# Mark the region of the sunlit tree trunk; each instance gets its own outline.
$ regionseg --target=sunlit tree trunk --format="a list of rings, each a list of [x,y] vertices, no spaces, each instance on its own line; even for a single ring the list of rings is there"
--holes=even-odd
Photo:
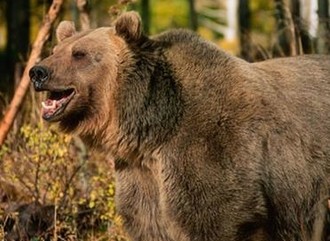
[[[311,37],[308,32],[308,26],[305,19],[303,19],[302,14],[302,2],[299,0],[291,0],[291,4],[290,8],[295,29],[295,38],[297,46],[296,47],[299,54],[305,53],[312,53],[313,49]]]
[[[314,38],[317,34],[318,17],[317,14],[317,1],[315,0],[300,0],[301,11],[304,22],[307,26],[307,29],[310,36]]]
[[[233,40],[237,38],[238,24],[238,14],[237,10],[238,6],[238,0],[228,0],[226,1],[227,9],[227,29],[225,33],[225,38],[228,40]]]

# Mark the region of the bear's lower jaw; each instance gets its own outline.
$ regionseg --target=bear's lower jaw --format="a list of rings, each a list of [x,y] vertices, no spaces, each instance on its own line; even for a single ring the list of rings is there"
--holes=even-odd
[[[47,121],[58,121],[60,118],[60,116],[64,111],[69,103],[72,99],[74,97],[75,93],[74,89],[70,89],[60,92],[51,92],[50,96],[46,101],[42,102],[42,117]]]

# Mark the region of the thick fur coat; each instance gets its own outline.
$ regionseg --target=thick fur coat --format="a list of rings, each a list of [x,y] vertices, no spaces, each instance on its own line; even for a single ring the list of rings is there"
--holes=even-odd
[[[183,30],[172,30],[153,37],[142,35],[140,18],[135,12],[128,12],[119,17],[113,27],[96,29],[77,33],[70,22],[62,22],[57,30],[58,43],[52,55],[42,61],[29,72],[36,91],[50,91],[48,99],[44,102],[43,115],[46,120],[57,122],[64,131],[79,134],[89,145],[112,154],[116,160],[116,203],[127,230],[133,241],[227,241],[248,240],[297,241],[321,238],[329,188],[328,181],[330,161],[330,56],[302,56],[291,58],[281,58],[252,64],[230,55],[191,32]]]

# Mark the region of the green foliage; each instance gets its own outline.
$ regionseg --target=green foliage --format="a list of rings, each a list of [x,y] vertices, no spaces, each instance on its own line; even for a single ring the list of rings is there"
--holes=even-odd
[[[250,1],[251,15],[251,19],[252,29],[255,31],[267,36],[270,36],[272,32],[274,32],[275,27],[274,10],[274,5],[273,1]]]
[[[108,158],[96,153],[87,157],[82,154],[81,147],[76,143],[76,139],[64,134],[60,134],[54,128],[43,125],[24,124],[20,129],[15,139],[15,143],[7,143],[0,148],[0,166],[2,181],[13,184],[15,190],[19,190],[20,196],[15,195],[16,200],[9,200],[13,203],[29,203],[35,201],[43,205],[53,205],[56,209],[56,229],[58,236],[67,239],[71,236],[70,240],[126,240],[121,224],[121,219],[117,216],[114,201],[115,188],[110,160],[104,161]],[[2,209],[0,213],[0,219],[5,220],[9,214]],[[44,237],[35,237],[31,240],[43,240]]]
[[[66,177],[64,177],[70,173],[69,167],[74,168],[74,165],[67,165],[67,161],[72,161],[72,159],[69,155],[67,147],[70,141],[70,137],[58,134],[53,130],[41,125],[34,126],[28,125],[23,125],[20,130],[16,142],[10,145],[5,146],[1,148],[1,159],[5,160],[2,164],[2,169],[8,181],[15,183],[20,183],[29,194],[33,196],[34,200],[42,203],[46,200],[52,202],[61,195],[61,190],[64,190]],[[64,168],[66,171],[62,172]]]
[[[167,29],[171,28],[188,27],[188,1],[168,0],[166,1],[158,0],[156,1],[151,1],[151,9],[152,13],[151,22],[152,22],[151,29],[151,33],[158,33]]]

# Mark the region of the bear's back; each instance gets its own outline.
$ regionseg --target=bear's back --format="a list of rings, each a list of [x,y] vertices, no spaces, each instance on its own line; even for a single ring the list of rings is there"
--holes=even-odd
[[[202,105],[202,109],[208,105],[218,104],[218,112],[225,110],[225,105],[232,107],[231,111],[235,113],[235,104],[238,110],[243,106],[250,107],[259,115],[263,114],[259,110],[268,109],[263,115],[268,115],[270,110],[275,114],[282,114],[284,119],[286,114],[277,112],[290,112],[289,117],[295,118],[313,129],[321,129],[330,134],[330,56],[312,55],[272,59],[252,64],[228,54],[209,42],[202,39],[194,33],[184,30],[172,30],[155,37],[165,43],[165,55],[175,77],[182,85],[184,90],[189,97],[190,102],[193,98]]]
[[[282,106],[283,109],[287,109],[297,121],[302,123],[312,133],[320,138],[330,138],[330,56],[325,56],[312,55],[308,56],[303,56],[287,58],[280,58],[253,64],[259,74],[265,77],[260,79],[260,85],[267,85],[271,87],[272,93],[265,92],[264,94],[269,100],[273,99],[274,105]]]
[[[290,142],[290,138],[303,141],[301,148],[306,148],[306,160],[318,152],[323,152],[321,159],[330,154],[330,106],[330,58],[326,56],[304,56],[273,59],[252,64],[236,57],[231,56],[214,45],[202,39],[190,31],[172,30],[154,38],[164,43],[165,55],[170,67],[173,69],[174,77],[182,87],[186,111],[184,118],[184,133],[190,130],[203,136],[215,136],[215,130],[220,128],[219,136],[214,138],[220,143],[232,139],[244,139],[243,134],[255,136],[258,131],[260,139],[278,132],[292,133],[284,140]],[[317,150],[309,150],[314,147],[317,145]],[[189,125],[185,123],[194,123],[194,125]]]

